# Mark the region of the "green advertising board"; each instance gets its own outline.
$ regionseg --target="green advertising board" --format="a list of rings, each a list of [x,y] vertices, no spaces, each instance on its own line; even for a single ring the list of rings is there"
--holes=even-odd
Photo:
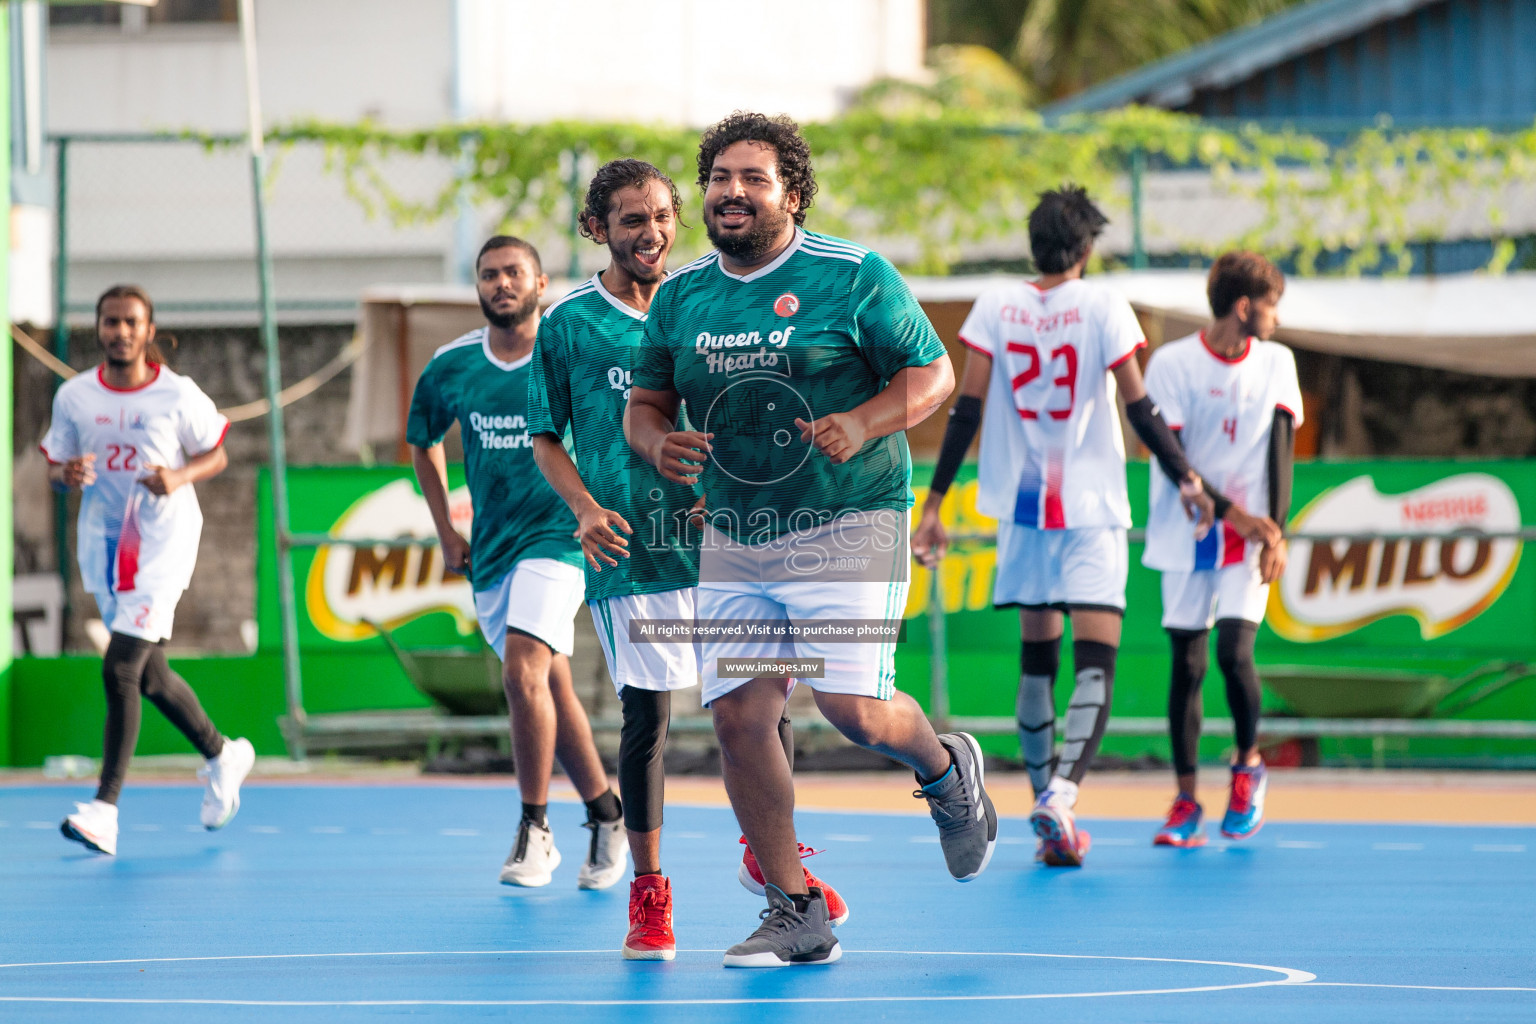
[[[1394,716],[1429,713],[1454,679],[1487,667],[1495,684],[1462,691],[1475,699],[1455,713],[1470,719],[1536,719],[1536,681],[1491,671],[1506,662],[1536,662],[1536,566],[1523,564],[1519,539],[1473,536],[1519,530],[1525,507],[1536,507],[1536,463],[1510,462],[1316,462],[1297,465],[1292,532],[1333,536],[1331,541],[1295,540],[1285,575],[1273,591],[1258,649],[1268,712],[1323,717],[1342,715]],[[350,652],[384,654],[373,623],[383,623],[411,647],[478,646],[468,583],[442,571],[429,516],[407,467],[303,467],[291,471],[294,530],[346,537],[401,537],[399,545],[301,550],[294,557],[304,661]],[[956,715],[1011,716],[1018,676],[1017,612],[991,608],[995,523],[976,513],[974,467],[965,467],[945,506],[945,521],[960,540],[937,572],[945,620],[949,713]],[[1168,668],[1158,574],[1140,566],[1141,545],[1133,542],[1124,633],[1114,698],[1116,716],[1155,717],[1165,714]],[[934,592],[932,576],[918,567],[910,591],[907,638],[897,654],[898,685],[926,704],[930,690],[929,628]],[[1427,757],[1483,757],[1505,764],[1536,758],[1525,740],[1393,740],[1394,753],[1413,750]],[[262,648],[273,650],[279,638],[269,493],[263,480],[260,527],[259,621]],[[1166,738],[1114,737],[1105,751],[1125,757],[1167,757]],[[1147,463],[1129,465],[1134,521],[1145,523]],[[1207,715],[1225,716],[1221,681],[1212,677],[1205,693]],[[1334,755],[1370,757],[1369,740],[1333,742]],[[985,740],[990,751],[1016,757],[1016,739],[1002,734]],[[467,497],[454,492],[454,518],[468,531]],[[1070,658],[1065,657],[1057,698],[1064,707],[1070,687]],[[1226,744],[1216,737],[1205,741],[1203,756],[1217,757]],[[920,465],[913,482],[926,483],[931,470]]]

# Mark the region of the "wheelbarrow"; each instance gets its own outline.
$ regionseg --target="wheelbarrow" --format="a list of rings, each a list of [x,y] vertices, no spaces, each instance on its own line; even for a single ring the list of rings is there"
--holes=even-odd
[[[381,624],[368,622],[376,629],[407,676],[418,689],[451,715],[507,715],[508,707],[502,683],[501,662],[488,647],[481,645],[475,650],[460,648],[427,648],[407,649],[402,647],[390,631]]]
[[[1534,673],[1532,668],[1521,661],[1491,661],[1457,677],[1441,674],[1315,666],[1260,665],[1261,680],[1299,716],[1313,718],[1443,718],[1453,716]]]

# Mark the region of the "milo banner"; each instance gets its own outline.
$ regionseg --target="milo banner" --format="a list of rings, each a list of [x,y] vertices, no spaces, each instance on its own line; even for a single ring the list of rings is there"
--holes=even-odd
[[[1285,665],[1373,672],[1414,671],[1456,676],[1498,659],[1536,662],[1536,567],[1524,560],[1520,542],[1481,535],[1517,530],[1536,507],[1536,462],[1347,462],[1298,465],[1291,530],[1328,539],[1294,541],[1284,578],[1273,589],[1258,656],[1274,682]],[[306,650],[354,650],[379,644],[374,624],[384,624],[411,647],[479,644],[469,585],[441,565],[429,514],[407,467],[296,468],[290,475],[293,528],[298,532],[327,533],[337,537],[400,538],[389,545],[328,547],[295,552],[301,643]],[[958,541],[940,569],[937,591],[944,608],[950,708],[954,714],[1010,715],[1019,671],[1017,613],[991,609],[995,523],[976,514],[974,469],[965,468],[944,509],[952,533],[978,538]],[[1115,700],[1117,715],[1158,716],[1164,711],[1168,671],[1158,575],[1140,566],[1140,546],[1133,543],[1124,636]],[[274,649],[279,638],[269,492],[262,481],[259,577],[261,644]],[[913,623],[898,653],[898,685],[926,700],[931,676],[926,621]],[[920,620],[930,609],[935,589],[927,571],[914,571],[907,617]],[[1145,523],[1147,465],[1133,462],[1128,472],[1135,521]],[[458,475],[452,476],[454,520],[467,535],[471,515]],[[1206,688],[1212,714],[1222,714],[1219,680]],[[919,465],[913,482],[926,483],[930,469]]]

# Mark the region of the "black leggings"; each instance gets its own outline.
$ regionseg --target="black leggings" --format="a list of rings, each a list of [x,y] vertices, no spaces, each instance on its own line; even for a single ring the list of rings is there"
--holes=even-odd
[[[637,832],[651,832],[663,827],[664,771],[663,757],[670,721],[670,692],[653,691],[624,686],[620,693],[622,720],[617,774],[626,830]],[[786,713],[780,721],[778,730],[791,771],[794,763],[794,740],[791,722]]]
[[[1209,630],[1170,630],[1173,658],[1168,708],[1174,765],[1177,775],[1189,775],[1197,772],[1199,743],[1202,723],[1201,687],[1208,665]],[[1261,686],[1254,658],[1257,624],[1239,619],[1222,619],[1217,622],[1217,658],[1224,677],[1228,704],[1233,718],[1235,743],[1240,752],[1255,746],[1260,716]]]
[[[113,632],[105,655],[103,671],[107,709],[102,766],[96,799],[116,805],[128,766],[138,738],[142,714],[141,697],[148,698],[206,759],[217,756],[223,748],[224,738],[207,716],[188,684],[170,668],[162,644]]]

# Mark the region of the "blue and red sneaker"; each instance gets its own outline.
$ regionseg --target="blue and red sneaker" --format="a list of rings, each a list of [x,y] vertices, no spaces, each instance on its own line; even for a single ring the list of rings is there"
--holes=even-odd
[[[816,887],[822,889],[827,906],[830,926],[837,927],[846,922],[849,916],[849,909],[845,901],[833,887],[818,878],[802,865],[807,888]],[[738,878],[744,888],[757,895],[766,895],[765,880],[760,867],[746,839],[743,835],[738,842],[746,848],[738,872]],[[801,843],[797,846],[802,860],[822,852]]]
[[[1075,846],[1069,849],[1064,842],[1042,838],[1038,840],[1035,858],[1037,862],[1049,867],[1081,867],[1084,859],[1092,844],[1091,834],[1085,829],[1075,828]]]
[[[1207,836],[1203,826],[1203,809],[1200,804],[1180,794],[1175,800],[1164,824],[1155,835],[1153,841],[1154,845],[1182,848],[1191,848],[1206,845]]]
[[[1228,809],[1221,824],[1221,835],[1234,839],[1246,838],[1258,832],[1264,822],[1264,806],[1267,787],[1267,774],[1264,764],[1252,766],[1233,765]]]

